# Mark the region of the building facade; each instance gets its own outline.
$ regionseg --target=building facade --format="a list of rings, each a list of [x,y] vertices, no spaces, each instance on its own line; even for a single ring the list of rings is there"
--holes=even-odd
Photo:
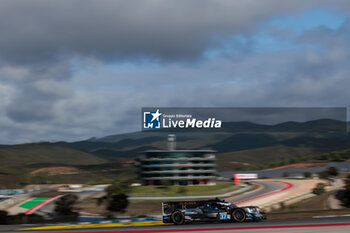
[[[170,185],[185,185],[208,184],[214,181],[216,177],[216,163],[215,150],[176,150],[172,148],[168,150],[148,150],[140,153],[138,158],[139,178],[142,181],[143,185],[160,185],[166,183]]]

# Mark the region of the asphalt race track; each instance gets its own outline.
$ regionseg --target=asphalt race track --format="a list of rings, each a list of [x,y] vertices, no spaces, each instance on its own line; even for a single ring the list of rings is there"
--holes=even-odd
[[[321,233],[325,232],[330,233],[350,233],[350,216],[340,216],[336,217],[321,217],[294,219],[268,220],[260,222],[228,223],[213,223],[209,224],[205,223],[201,223],[182,225],[160,225],[138,226],[118,226],[102,227],[95,225],[89,228],[85,228],[82,226],[79,228],[74,228],[42,230],[27,230],[21,232],[90,232],[88,233],[97,232],[111,233],[118,232],[138,233],[185,232],[226,232],[263,233],[267,232],[272,233],[279,232],[294,233],[312,233],[314,232]],[[287,187],[286,183],[254,181],[254,183],[258,184],[259,188],[236,197],[227,198],[227,200],[237,203],[241,202],[244,206],[244,201],[256,197],[276,191]],[[19,226],[0,226],[0,232],[12,232],[25,228],[29,228],[38,226],[30,225],[23,225]]]
[[[227,201],[235,203],[239,203],[238,204],[245,200],[246,200],[263,195],[267,194],[274,191],[279,190],[286,187],[286,184],[285,184],[277,182],[254,181],[250,183],[258,184],[259,186],[259,188],[249,192],[245,193],[241,195],[235,196],[230,198],[226,198]]]
[[[350,232],[350,216],[340,216],[338,217],[306,218],[300,219],[269,220],[258,222],[232,223],[199,224],[177,225],[142,226],[126,227],[93,228],[85,229],[66,229],[62,230],[24,231],[28,232],[90,232],[88,233],[97,232],[112,233],[117,232],[139,233],[184,232],[242,232],[247,233],[254,232],[269,232],[273,233],[278,232],[285,232],[306,233],[317,232],[324,233],[322,232],[337,233]],[[8,230],[2,229],[1,232],[15,232],[12,230]]]

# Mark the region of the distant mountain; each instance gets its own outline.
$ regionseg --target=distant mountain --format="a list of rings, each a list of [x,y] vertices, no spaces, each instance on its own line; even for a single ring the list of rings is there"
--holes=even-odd
[[[234,135],[229,137],[217,143],[208,146],[216,150],[221,153],[225,152],[236,151],[252,149],[263,147],[271,146],[276,144],[278,141],[275,137],[268,134],[236,134]]]
[[[97,156],[90,153],[72,148],[66,146],[48,143],[35,143],[31,144],[27,144],[8,146],[4,146],[0,147],[0,161],[4,161],[0,164],[0,168],[4,168],[26,166],[35,166],[35,164],[68,165],[80,165],[101,164],[106,162],[106,160],[102,159]]]
[[[66,146],[81,150],[83,150],[96,155],[104,159],[112,160],[116,158],[131,158],[136,157],[139,152],[150,149],[167,149],[167,133],[149,133],[139,132],[132,134],[131,138],[127,138],[126,135],[114,135],[98,139],[81,141],[69,143],[65,142],[58,142],[57,144]],[[210,143],[218,141],[229,136],[227,133],[180,133],[176,134],[176,143],[178,149],[197,149],[210,146]]]
[[[266,132],[264,133],[271,132],[301,132],[305,133],[316,132],[320,133],[339,132],[346,132],[347,128],[347,122],[329,119],[320,119],[304,122],[295,122],[293,121],[285,122],[273,125],[269,125],[257,124],[249,122],[224,122],[223,125],[226,131],[235,132]]]
[[[350,148],[350,138],[348,133],[347,135],[343,135],[343,137],[332,137],[328,136],[320,137],[313,137],[309,135],[302,135],[302,136],[287,140],[286,140],[280,143],[282,144],[291,147],[305,146],[310,147],[321,149],[334,150],[339,150],[343,149]]]
[[[176,132],[177,140],[177,148],[182,149],[187,149],[210,148],[216,149],[219,153],[259,148],[269,146],[275,145],[286,139],[290,139],[294,137],[298,137],[305,134],[326,133],[335,135],[334,130],[340,131],[346,128],[346,123],[340,121],[324,119],[305,122],[287,122],[274,125],[264,125],[247,122],[224,122],[225,132],[186,132],[182,131]],[[167,147],[167,132],[161,131],[153,131],[151,132],[138,132],[116,135],[112,135],[101,138],[95,138],[88,140],[70,143],[62,142],[60,144],[89,152],[94,154],[104,159],[111,159],[121,157],[135,157],[143,148],[164,149]],[[296,141],[285,142],[291,144],[296,143],[303,144],[296,139]],[[287,133],[289,136],[284,140]]]
[[[109,141],[111,140],[103,141],[102,139],[94,141],[86,140],[88,141],[80,141],[71,143],[67,143],[63,142],[61,144],[67,145],[74,148],[86,150],[90,151],[90,150],[94,151],[104,149],[116,150],[120,150],[124,148],[128,148],[137,146],[145,144],[151,144],[160,141],[166,140],[166,138],[157,136],[152,136],[150,135],[149,137],[137,138],[127,138],[119,140],[114,141],[116,142]]]
[[[264,157],[264,153],[269,153],[269,158],[280,159],[278,154],[272,155],[273,151],[278,148],[277,152],[289,157],[295,154],[310,153],[350,148],[350,139],[349,134],[335,133],[332,129],[342,129],[344,122],[335,121],[333,120],[322,119],[320,120],[298,123],[300,122],[287,122],[275,125],[261,125],[248,122],[233,122],[225,123],[227,127],[227,132],[176,132],[177,142],[177,149],[190,149],[211,148],[217,150],[219,159],[221,153],[226,155],[221,157],[226,159],[232,155],[233,160],[244,161],[244,155],[250,155],[246,159],[248,163],[262,161],[256,157]],[[124,134],[107,136],[102,138],[92,138],[88,140],[74,142],[38,143],[9,146],[0,146],[0,159],[7,162],[0,164],[0,168],[20,166],[47,166],[51,164],[56,165],[95,165],[115,162],[120,158],[135,158],[141,151],[152,149],[167,149],[167,132],[135,132]]]
[[[126,150],[122,150],[104,149],[100,149],[92,151],[90,152],[92,153],[100,158],[108,160],[113,160],[117,158],[133,158],[137,156],[140,152],[147,150],[159,149],[159,148],[151,146],[141,146],[143,147],[138,147],[134,149]]]

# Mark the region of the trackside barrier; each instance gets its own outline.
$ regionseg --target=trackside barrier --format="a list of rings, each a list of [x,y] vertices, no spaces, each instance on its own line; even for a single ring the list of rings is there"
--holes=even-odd
[[[97,224],[114,223],[120,223],[137,222],[156,221],[155,217],[144,217],[142,218],[128,219],[110,220],[95,221],[89,222],[77,222],[65,223],[61,225],[80,225],[93,224]]]

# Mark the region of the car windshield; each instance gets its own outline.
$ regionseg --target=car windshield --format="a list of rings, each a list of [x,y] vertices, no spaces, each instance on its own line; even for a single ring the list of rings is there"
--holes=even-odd
[[[237,206],[235,204],[231,203],[230,202],[230,207],[236,208]]]
[[[216,204],[222,208],[225,207],[225,208],[228,207],[232,208],[236,208],[237,206],[232,203],[228,202],[219,202]]]

